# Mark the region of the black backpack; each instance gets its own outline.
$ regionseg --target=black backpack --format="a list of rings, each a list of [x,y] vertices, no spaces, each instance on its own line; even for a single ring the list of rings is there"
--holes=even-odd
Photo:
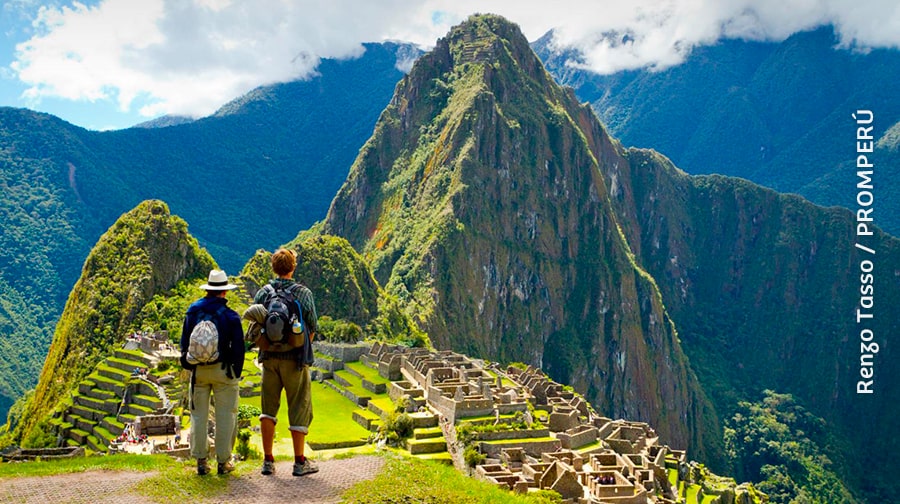
[[[263,289],[266,295],[263,303],[267,311],[265,323],[261,329],[261,336],[258,343],[261,350],[279,352],[288,351],[303,346],[306,341],[306,329],[300,304],[293,294],[292,290],[295,286],[286,289],[280,286],[276,287],[268,283]]]

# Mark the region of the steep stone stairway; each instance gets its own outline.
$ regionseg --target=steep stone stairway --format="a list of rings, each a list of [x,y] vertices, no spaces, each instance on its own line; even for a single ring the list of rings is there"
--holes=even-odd
[[[96,452],[105,452],[112,441],[122,433],[126,423],[131,422],[138,416],[155,413],[164,406],[164,392],[161,398],[159,388],[154,384],[132,375],[135,369],[149,369],[157,365],[153,359],[139,351],[117,349],[113,356],[101,362],[89,376],[81,381],[73,397],[72,405],[51,421],[67,446],[83,446]]]

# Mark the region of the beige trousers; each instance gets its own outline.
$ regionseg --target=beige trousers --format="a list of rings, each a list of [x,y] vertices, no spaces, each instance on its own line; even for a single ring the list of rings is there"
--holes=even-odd
[[[210,401],[210,395],[214,395],[215,405],[215,443],[217,463],[223,463],[230,460],[237,435],[237,416],[239,397],[239,378],[229,379],[220,363],[206,365],[198,365],[194,371],[195,381],[191,394],[193,406],[191,413],[191,455],[198,459],[208,457],[209,449],[207,436]]]

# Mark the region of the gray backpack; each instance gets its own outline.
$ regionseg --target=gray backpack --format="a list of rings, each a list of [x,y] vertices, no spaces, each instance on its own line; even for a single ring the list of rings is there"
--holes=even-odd
[[[189,339],[188,349],[186,353],[186,359],[188,363],[192,365],[217,363],[220,357],[219,348],[219,335],[215,322],[226,308],[222,305],[213,315],[203,310],[198,317],[198,321],[192,330]]]

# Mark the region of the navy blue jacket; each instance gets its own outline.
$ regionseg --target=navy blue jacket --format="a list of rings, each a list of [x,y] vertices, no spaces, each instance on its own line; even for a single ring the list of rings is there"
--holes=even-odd
[[[215,323],[219,336],[219,345],[220,361],[226,366],[226,370],[230,368],[232,378],[240,378],[242,373],[245,349],[243,339],[243,330],[239,315],[235,311],[226,306],[227,300],[219,297],[205,297],[196,301],[188,308],[182,329],[181,344],[181,366],[186,369],[192,369],[196,367],[187,363],[186,358],[190,335],[198,320],[201,310],[213,315],[222,306],[227,307]]]

